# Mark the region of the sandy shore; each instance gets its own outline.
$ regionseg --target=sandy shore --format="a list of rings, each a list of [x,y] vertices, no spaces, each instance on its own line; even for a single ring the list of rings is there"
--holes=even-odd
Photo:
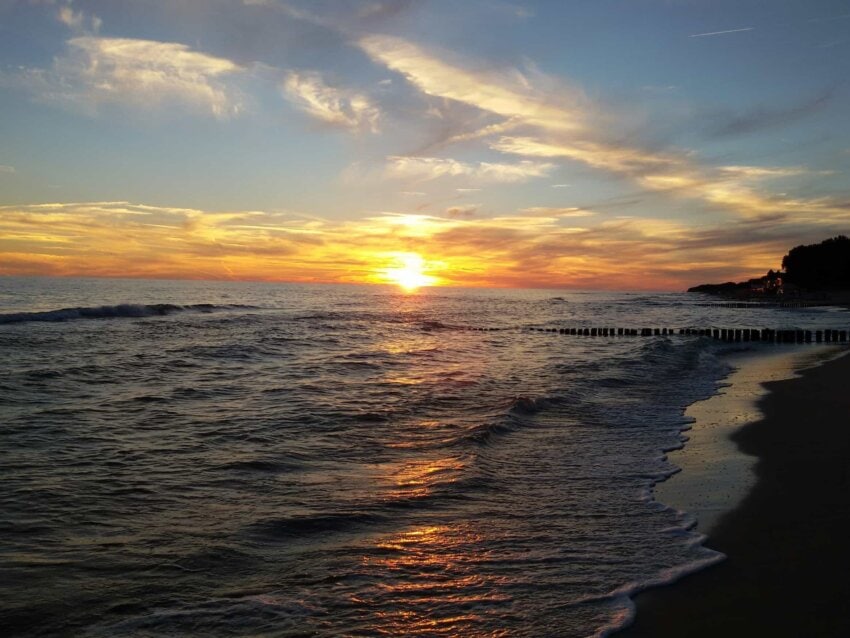
[[[689,636],[714,638],[718,636],[825,637],[850,636],[850,614],[844,608],[850,598],[850,403],[850,357],[846,356],[806,371],[798,378],[766,383],[768,393],[757,402],[763,418],[734,432],[731,439],[747,454],[756,456],[756,484],[734,510],[720,517],[710,531],[707,546],[725,553],[728,560],[666,587],[648,591],[638,596],[636,624],[616,636],[655,638]]]

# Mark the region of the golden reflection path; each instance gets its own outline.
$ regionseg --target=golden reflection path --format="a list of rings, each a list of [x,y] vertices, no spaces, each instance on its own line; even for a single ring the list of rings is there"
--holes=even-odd
[[[397,306],[412,317],[409,330],[395,330],[376,345],[376,349],[389,355],[416,356],[416,365],[397,368],[388,365],[380,374],[383,383],[400,387],[409,396],[418,396],[430,406],[429,418],[420,418],[416,413],[400,415],[389,426],[396,431],[389,446],[400,453],[392,461],[375,464],[373,477],[382,500],[416,516],[418,520],[399,532],[382,534],[367,541],[360,558],[360,574],[368,583],[349,594],[349,603],[357,609],[356,635],[409,636],[462,636],[474,638],[499,638],[511,634],[506,628],[515,624],[517,614],[510,587],[514,583],[509,575],[497,574],[492,566],[504,558],[498,548],[507,530],[484,529],[470,513],[458,510],[469,506],[465,500],[453,500],[453,495],[465,493],[461,482],[474,479],[474,453],[458,451],[447,452],[445,444],[480,424],[480,413],[465,414],[451,398],[471,392],[489,374],[478,357],[459,364],[456,357],[441,357],[444,348],[463,348],[468,346],[456,333],[451,335],[453,342],[447,345],[444,331],[423,329],[415,317],[428,318],[428,295],[398,295]],[[432,510],[416,506],[433,497],[441,504]]]
[[[421,525],[377,540],[374,551],[363,558],[363,568],[383,574],[381,582],[351,602],[370,610],[370,622],[364,633],[371,635],[402,636],[467,636],[477,638],[495,638],[509,635],[508,630],[495,628],[499,616],[510,616],[514,600],[506,593],[507,577],[487,574],[482,565],[497,559],[492,550],[483,549],[493,544],[472,522],[448,525]]]

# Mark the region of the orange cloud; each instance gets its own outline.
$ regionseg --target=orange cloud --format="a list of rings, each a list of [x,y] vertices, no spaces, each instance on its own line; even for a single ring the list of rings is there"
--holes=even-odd
[[[208,212],[194,209],[155,207],[117,202],[0,206],[0,275],[111,276],[381,283],[400,254],[418,255],[428,276],[445,285],[680,289],[703,280],[752,276],[774,266],[792,242],[820,239],[840,231],[839,222],[804,220],[792,215],[775,215],[716,226],[694,226],[662,219],[608,219],[576,217],[573,209],[527,210],[501,217],[434,216],[384,213],[353,221],[329,221],[286,213],[257,211]]]

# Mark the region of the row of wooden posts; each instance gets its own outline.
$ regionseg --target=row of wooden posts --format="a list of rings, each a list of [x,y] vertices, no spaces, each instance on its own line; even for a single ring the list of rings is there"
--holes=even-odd
[[[755,302],[724,302],[696,304],[701,306],[721,308],[802,308],[821,307],[829,304],[822,302],[795,301],[783,302],[766,302],[759,301]]]
[[[778,330],[765,328],[761,329],[737,328],[682,328],[678,329],[662,328],[543,328],[529,327],[525,330],[538,332],[555,333],[563,335],[597,337],[634,336],[667,336],[676,334],[690,336],[706,337],[721,341],[734,342],[745,342],[756,341],[772,343],[846,343],[848,339],[848,330],[813,330],[792,329]],[[479,331],[499,331],[507,328],[493,328],[469,327],[468,330]]]

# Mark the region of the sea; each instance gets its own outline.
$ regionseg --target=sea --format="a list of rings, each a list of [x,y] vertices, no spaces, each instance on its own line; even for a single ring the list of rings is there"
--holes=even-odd
[[[686,407],[717,392],[730,371],[729,354],[785,347],[760,343],[726,343],[677,333],[683,327],[847,328],[847,312],[837,308],[724,307],[701,294],[425,288],[410,292],[387,286],[3,277],[0,281],[0,620],[3,636],[194,637],[467,636],[602,637],[631,622],[634,593],[724,559],[705,546],[691,515],[654,500],[653,486],[678,472],[666,456],[685,442]],[[669,328],[677,335],[572,337],[548,328]]]

